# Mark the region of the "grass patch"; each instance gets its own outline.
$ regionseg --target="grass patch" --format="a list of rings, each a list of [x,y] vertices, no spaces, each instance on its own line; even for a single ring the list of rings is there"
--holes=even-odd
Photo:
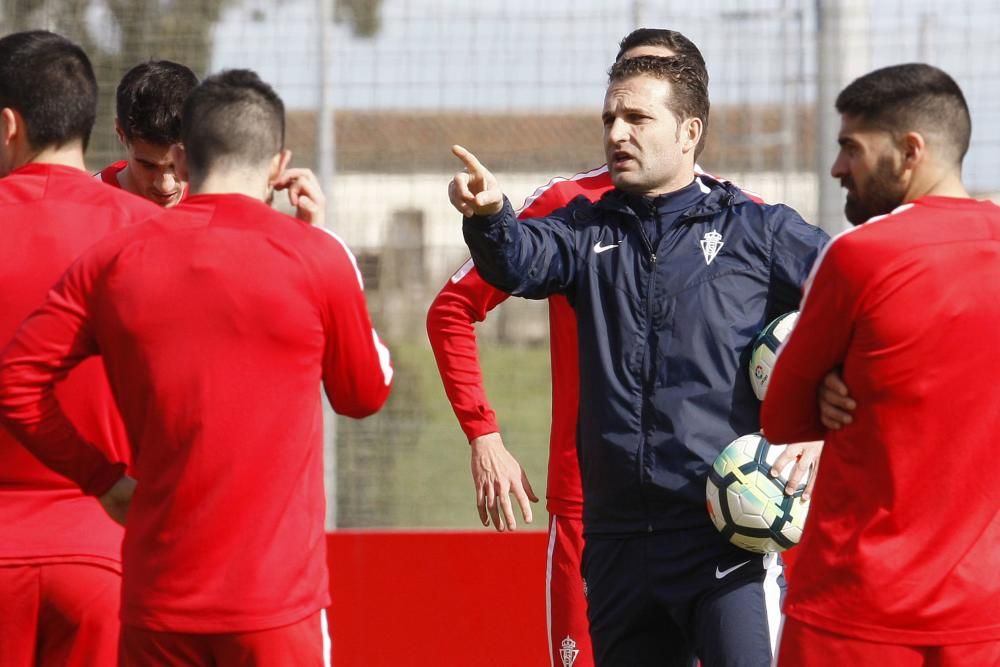
[[[475,507],[468,445],[445,395],[428,343],[404,343],[391,345],[396,372],[393,395],[381,413],[362,422],[340,418],[338,429],[338,524],[343,527],[454,528],[481,527]],[[535,507],[534,529],[545,529],[544,499],[551,403],[549,352],[547,345],[513,346],[492,343],[481,345],[481,358],[489,399],[498,416],[505,444],[525,469],[537,495],[542,499]]]

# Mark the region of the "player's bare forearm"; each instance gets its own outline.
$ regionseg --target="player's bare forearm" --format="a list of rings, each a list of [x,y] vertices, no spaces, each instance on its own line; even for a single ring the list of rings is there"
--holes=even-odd
[[[492,522],[498,532],[517,529],[509,494],[514,494],[526,523],[531,523],[533,519],[530,503],[539,501],[522,467],[506,448],[499,433],[490,433],[473,439],[470,443],[471,451],[471,470],[476,492],[476,502],[481,522],[487,527]]]

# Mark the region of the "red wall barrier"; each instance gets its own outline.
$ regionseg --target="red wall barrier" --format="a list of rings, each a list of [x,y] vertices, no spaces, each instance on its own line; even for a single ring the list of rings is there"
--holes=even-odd
[[[545,606],[546,533],[536,531],[501,534],[484,530],[471,532],[406,532],[338,531],[328,536],[332,605],[329,616],[334,667],[548,667]]]
[[[427,532],[338,531],[327,536],[332,606],[329,616],[334,667],[548,667],[545,600],[546,533],[537,531],[499,534],[485,530],[464,532]],[[786,553],[786,572],[791,559]]]

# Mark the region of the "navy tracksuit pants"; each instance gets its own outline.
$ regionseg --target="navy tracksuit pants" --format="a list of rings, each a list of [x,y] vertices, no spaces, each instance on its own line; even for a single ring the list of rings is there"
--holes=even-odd
[[[583,560],[583,572],[588,600],[588,615],[597,667],[690,667],[700,660],[702,667],[770,667],[781,619],[780,606],[786,588],[779,555],[759,555],[732,546],[708,525],[709,531],[659,532],[622,536],[587,535]]]

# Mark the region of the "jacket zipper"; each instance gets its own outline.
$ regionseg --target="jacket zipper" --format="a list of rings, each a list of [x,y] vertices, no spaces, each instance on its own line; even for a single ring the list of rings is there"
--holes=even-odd
[[[644,369],[646,355],[650,353],[648,340],[652,327],[652,313],[654,286],[655,285],[657,256],[651,242],[645,233],[642,223],[642,219],[638,219],[638,228],[639,234],[649,254],[650,266],[650,273],[647,287],[645,336],[643,358],[640,368]],[[643,473],[646,441],[648,436],[648,426],[646,422],[646,396],[640,395],[640,422],[642,430],[637,454],[639,493],[643,514],[647,524],[647,532],[653,532],[653,526],[649,519],[649,514],[645,496],[645,486],[643,478]],[[654,206],[650,204],[649,211],[655,222],[656,211]],[[652,380],[655,386],[655,376]]]

